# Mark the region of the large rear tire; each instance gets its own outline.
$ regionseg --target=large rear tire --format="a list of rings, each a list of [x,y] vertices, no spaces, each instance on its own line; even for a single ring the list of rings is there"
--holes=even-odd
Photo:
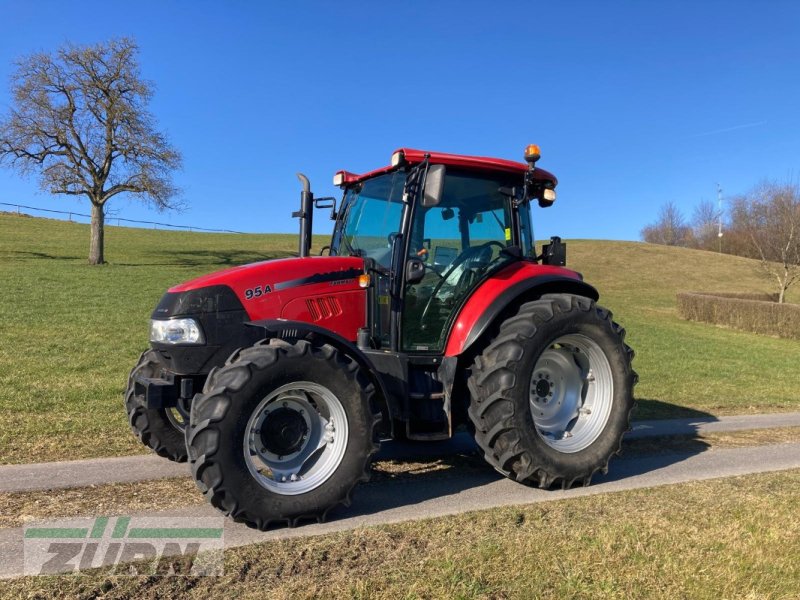
[[[134,374],[140,373],[146,377],[157,377],[163,369],[154,351],[149,350],[142,353],[137,364],[130,373],[124,399],[128,420],[132,431],[142,443],[152,449],[157,455],[176,462],[186,462],[188,454],[186,448],[184,432],[189,412],[176,409],[157,410],[144,408],[136,397],[133,381]]]
[[[635,353],[624,343],[625,331],[613,321],[610,313],[587,298],[566,294],[552,294],[522,305],[517,314],[502,323],[496,336],[475,361],[468,383],[471,394],[469,416],[475,427],[475,438],[487,461],[504,475],[521,483],[547,488],[559,484],[565,489],[577,484],[588,485],[596,471],[607,472],[609,459],[620,452],[623,435],[630,427],[630,414],[634,406],[633,390],[637,377],[630,364]]]
[[[375,388],[354,360],[329,345],[315,346],[307,341],[290,342],[273,338],[235,352],[223,367],[210,373],[202,393],[193,400],[187,439],[193,475],[198,486],[211,504],[237,521],[262,530],[276,523],[294,526],[299,520],[310,519],[323,520],[329,510],[339,504],[349,505],[349,495],[357,482],[369,480],[369,461],[378,448],[374,440],[380,413],[374,409]]]

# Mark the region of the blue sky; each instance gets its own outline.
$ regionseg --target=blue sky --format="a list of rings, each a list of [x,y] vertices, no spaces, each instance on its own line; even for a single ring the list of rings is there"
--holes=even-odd
[[[254,232],[295,232],[297,225],[290,217],[300,197],[296,171],[307,173],[317,196],[339,194],[330,181],[335,170],[365,171],[388,163],[391,152],[400,146],[519,159],[526,143],[542,146],[541,166],[560,177],[556,206],[533,213],[537,238],[558,234],[569,238],[638,239],[641,227],[654,220],[661,205],[672,199],[688,216],[699,199],[716,200],[716,181],[728,196],[743,192],[762,179],[796,176],[800,161],[800,4],[796,2],[639,1],[635,2],[319,2],[16,2],[0,1],[0,113],[9,107],[8,82],[13,59],[38,50],[53,50],[65,42],[91,43],[127,34],[139,41],[142,73],[157,85],[152,111],[184,158],[184,170],[175,176],[189,206],[185,212],[161,214],[119,197],[108,205],[118,216]],[[52,197],[39,191],[36,183],[0,169],[0,201],[89,211],[79,200]],[[329,222],[318,212],[317,231],[330,230]]]

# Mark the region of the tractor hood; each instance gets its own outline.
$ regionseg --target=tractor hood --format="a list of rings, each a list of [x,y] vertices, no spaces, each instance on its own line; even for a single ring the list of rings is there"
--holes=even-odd
[[[366,291],[359,283],[359,276],[364,274],[364,260],[358,257],[326,257],[276,259],[230,268],[200,277],[169,289],[151,316],[155,319],[166,319],[184,316],[199,317],[202,324],[208,321],[213,313],[216,320],[226,315],[240,314],[243,322],[278,318],[313,323],[327,328],[350,340],[355,340],[358,328],[365,326],[366,308]]]
[[[242,290],[242,299],[247,289],[253,289],[257,286],[268,286],[271,293],[309,284],[355,279],[364,272],[363,259],[356,257],[321,257],[314,257],[275,259],[234,267],[211,273],[170,288],[169,293],[191,291],[204,287],[226,285],[235,291]],[[353,282],[357,287],[357,280]]]

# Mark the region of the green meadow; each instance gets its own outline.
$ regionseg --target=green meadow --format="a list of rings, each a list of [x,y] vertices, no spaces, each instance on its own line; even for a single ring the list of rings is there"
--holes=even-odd
[[[204,273],[244,263],[291,255],[296,249],[295,235],[214,234],[108,227],[106,233],[106,266],[92,267],[86,264],[89,234],[87,225],[0,213],[0,464],[144,453],[129,431],[121,401],[128,373],[147,344],[149,315],[166,288]],[[573,240],[568,242],[568,263],[601,291],[601,301],[628,330],[627,342],[637,351],[634,365],[639,374],[637,418],[665,418],[701,414],[722,415],[797,410],[800,404],[795,386],[800,347],[796,341],[756,335],[678,319],[675,306],[675,293],[684,290],[721,291],[771,291],[769,281],[760,276],[756,261],[708,252],[627,242]],[[321,247],[326,241],[317,236],[314,246]],[[794,290],[788,300],[797,301],[800,296]]]

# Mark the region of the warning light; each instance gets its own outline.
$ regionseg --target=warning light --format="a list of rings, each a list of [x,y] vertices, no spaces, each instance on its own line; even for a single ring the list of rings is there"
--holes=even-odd
[[[532,164],[539,160],[541,155],[539,146],[535,144],[529,144],[525,149],[525,158],[526,162]]]
[[[364,274],[359,275],[358,280],[359,286],[362,288],[366,288],[369,286],[370,282],[370,277],[368,274],[364,273]]]

